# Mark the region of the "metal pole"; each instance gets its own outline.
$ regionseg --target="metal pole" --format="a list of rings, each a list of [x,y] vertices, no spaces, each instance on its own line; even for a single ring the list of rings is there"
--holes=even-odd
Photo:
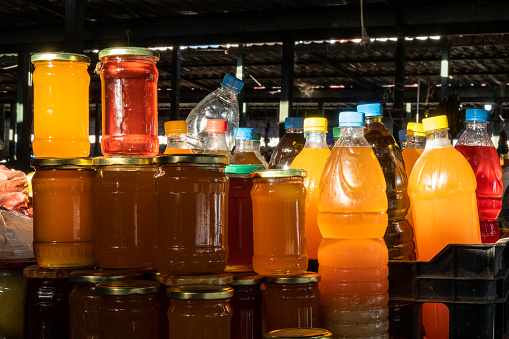
[[[280,124],[279,133],[280,137],[285,133],[284,126],[286,117],[293,116],[292,108],[293,106],[293,91],[294,69],[294,61],[295,41],[292,39],[283,40],[282,53],[281,76],[281,92],[279,112],[279,126]]]
[[[172,55],[172,64],[171,87],[171,91],[170,98],[171,102],[170,115],[170,120],[179,120],[180,91],[181,62],[181,51],[180,46],[173,46]]]

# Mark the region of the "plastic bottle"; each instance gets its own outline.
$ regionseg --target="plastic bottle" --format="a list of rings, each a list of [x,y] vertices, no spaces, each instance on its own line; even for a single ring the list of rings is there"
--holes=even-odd
[[[387,224],[387,197],[385,191],[386,184],[381,167],[363,133],[364,114],[357,112],[342,112],[339,118],[341,135],[326,163],[320,183],[320,196],[318,204],[318,225],[324,238],[318,251],[319,271],[322,277],[319,287],[321,294],[321,308],[320,312],[321,326],[332,332],[335,338],[388,338],[388,251],[383,238]]]
[[[260,144],[261,137],[259,133],[255,133],[254,139],[253,143],[254,149],[255,154],[257,157],[262,163],[265,168],[269,167],[268,166],[268,164],[265,159],[262,155],[260,149],[261,145]]]
[[[226,142],[228,146],[228,150],[231,151],[234,144],[234,128],[238,127],[239,121],[239,111],[238,96],[244,84],[242,81],[226,73],[223,79],[221,87],[209,94],[191,111],[186,120],[188,125],[188,142],[193,149],[204,149],[203,145],[207,136],[206,128],[208,119],[221,119],[227,121]]]
[[[409,179],[409,192],[412,199],[412,209],[418,260],[423,261],[429,261],[448,244],[481,244],[481,238],[475,192],[477,186],[475,175],[467,160],[457,150],[452,147],[448,137],[448,124],[446,115],[423,119],[423,127],[426,134],[426,148],[415,164]],[[422,320],[427,339],[440,338],[449,338],[449,310],[444,304],[427,303],[422,305]]]
[[[502,171],[497,152],[487,131],[488,117],[488,111],[481,109],[467,109],[466,114],[466,129],[459,139],[455,147],[467,160],[472,168],[476,176],[477,184],[476,194],[480,224],[480,229],[483,243],[495,243],[500,237],[500,231],[496,220],[502,208],[502,196],[503,192]]]
[[[317,206],[319,195],[319,186],[320,180],[326,161],[331,153],[326,142],[327,123],[327,119],[323,118],[308,118],[304,120],[304,131],[306,134],[306,143],[303,149],[294,159],[290,167],[292,169],[304,169],[307,175],[303,182],[306,189],[305,210],[305,218],[307,245],[307,253],[310,260],[316,260],[318,255],[318,248],[322,239],[317,222]]]
[[[254,137],[254,130],[251,128],[235,128],[235,148],[232,155],[235,160],[237,164],[248,165],[263,165],[256,155],[254,151],[254,147],[253,143]]]
[[[327,132],[326,135],[326,141],[327,145],[330,150],[334,147],[335,142],[334,140],[333,133],[331,132]]]
[[[334,143],[335,145],[340,136],[341,130],[339,126],[335,127],[333,127],[333,133]]]
[[[399,134],[400,148],[402,150],[404,150],[407,146],[407,131],[405,130],[401,130],[397,133]]]
[[[217,119],[208,119],[206,129],[207,137],[204,143],[204,154],[214,154],[223,155],[229,158],[230,164],[236,164],[235,160],[232,155],[227,145],[226,140],[225,134],[227,130],[227,123],[225,120]]]
[[[410,206],[410,201],[407,192],[407,177],[401,152],[397,143],[392,135],[382,122],[382,107],[380,103],[372,104],[358,105],[357,110],[366,114],[366,122],[365,137],[371,146],[382,168],[385,177],[388,202],[388,209],[387,211],[389,223],[384,237],[389,250],[389,258],[393,260],[415,260],[415,246],[413,242],[413,231],[411,226],[406,222],[405,217]]]
[[[164,154],[194,154],[186,140],[187,130],[187,125],[186,121],[182,120],[176,120],[174,121],[168,121],[164,123],[164,127],[167,138],[167,145]]]
[[[291,164],[294,159],[300,152],[303,148],[306,142],[303,131],[303,126],[304,118],[288,117],[285,120],[285,124],[286,132],[277,145],[272,154],[269,164],[269,169],[289,169]]]

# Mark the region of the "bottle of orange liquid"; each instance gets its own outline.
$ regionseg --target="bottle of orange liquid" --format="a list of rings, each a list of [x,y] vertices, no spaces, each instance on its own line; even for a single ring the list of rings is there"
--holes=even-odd
[[[187,124],[185,120],[177,120],[173,121],[169,121],[165,122],[164,126],[167,137],[167,145],[164,154],[194,154],[191,148],[188,144],[186,139],[187,137]]]
[[[341,135],[326,163],[320,183],[320,195],[318,203],[318,225],[324,238],[318,251],[319,271],[322,277],[319,287],[321,294],[320,325],[332,332],[335,338],[388,338],[388,250],[383,239],[388,222],[387,209],[386,183],[382,169],[370,145],[364,137],[364,114],[359,112],[342,112],[339,118]]]
[[[264,165],[258,158],[255,153],[253,144],[254,138],[254,130],[251,128],[235,128],[235,148],[232,155],[235,160],[237,164],[248,165]]]
[[[429,261],[448,244],[481,244],[481,238],[475,192],[477,183],[475,175],[467,160],[457,150],[453,148],[448,138],[448,123],[446,115],[423,119],[423,128],[426,135],[426,148],[415,164],[409,179],[409,191],[412,201],[412,209],[418,260],[423,261]],[[427,303],[422,306],[422,320],[427,339],[440,338],[449,338],[449,310],[444,304]]]
[[[307,175],[303,182],[306,189],[305,212],[305,219],[307,243],[307,253],[310,260],[317,260],[318,250],[322,237],[317,222],[317,206],[319,195],[319,183],[326,161],[330,154],[330,151],[326,142],[327,124],[327,119],[323,118],[308,118],[304,120],[304,131],[306,134],[306,144],[302,150],[293,161],[290,167],[292,169],[304,169]]]

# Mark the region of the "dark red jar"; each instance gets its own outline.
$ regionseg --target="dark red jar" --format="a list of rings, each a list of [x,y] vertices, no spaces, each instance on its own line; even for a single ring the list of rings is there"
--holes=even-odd
[[[260,288],[263,281],[263,277],[258,275],[236,275],[234,281],[229,285],[235,290],[230,302],[233,312],[231,332],[231,339],[262,339],[262,293]]]

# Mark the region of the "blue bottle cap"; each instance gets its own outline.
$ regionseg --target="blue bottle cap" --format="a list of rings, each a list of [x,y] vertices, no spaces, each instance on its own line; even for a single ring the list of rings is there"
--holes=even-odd
[[[365,114],[362,112],[357,112],[347,111],[345,112],[341,112],[339,116],[339,127],[362,127],[364,126]]]
[[[366,117],[377,116],[381,116],[382,114],[382,105],[379,103],[374,103],[372,104],[368,104],[358,105],[357,108],[357,112],[361,112],[364,113]]]
[[[223,79],[222,84],[224,86],[236,92],[236,93],[240,93],[241,90],[244,84],[244,82],[228,74],[226,74]]]
[[[467,109],[466,112],[466,121],[478,121],[487,122],[488,120],[489,114],[487,110],[483,109]]]
[[[407,131],[405,130],[399,130],[399,140],[403,141],[406,140],[407,140]]]
[[[285,128],[303,128],[304,120],[304,118],[292,117],[288,117],[286,118],[285,119]]]
[[[234,132],[235,136],[235,139],[242,140],[253,140],[254,138],[254,129],[252,128],[235,128]]]

